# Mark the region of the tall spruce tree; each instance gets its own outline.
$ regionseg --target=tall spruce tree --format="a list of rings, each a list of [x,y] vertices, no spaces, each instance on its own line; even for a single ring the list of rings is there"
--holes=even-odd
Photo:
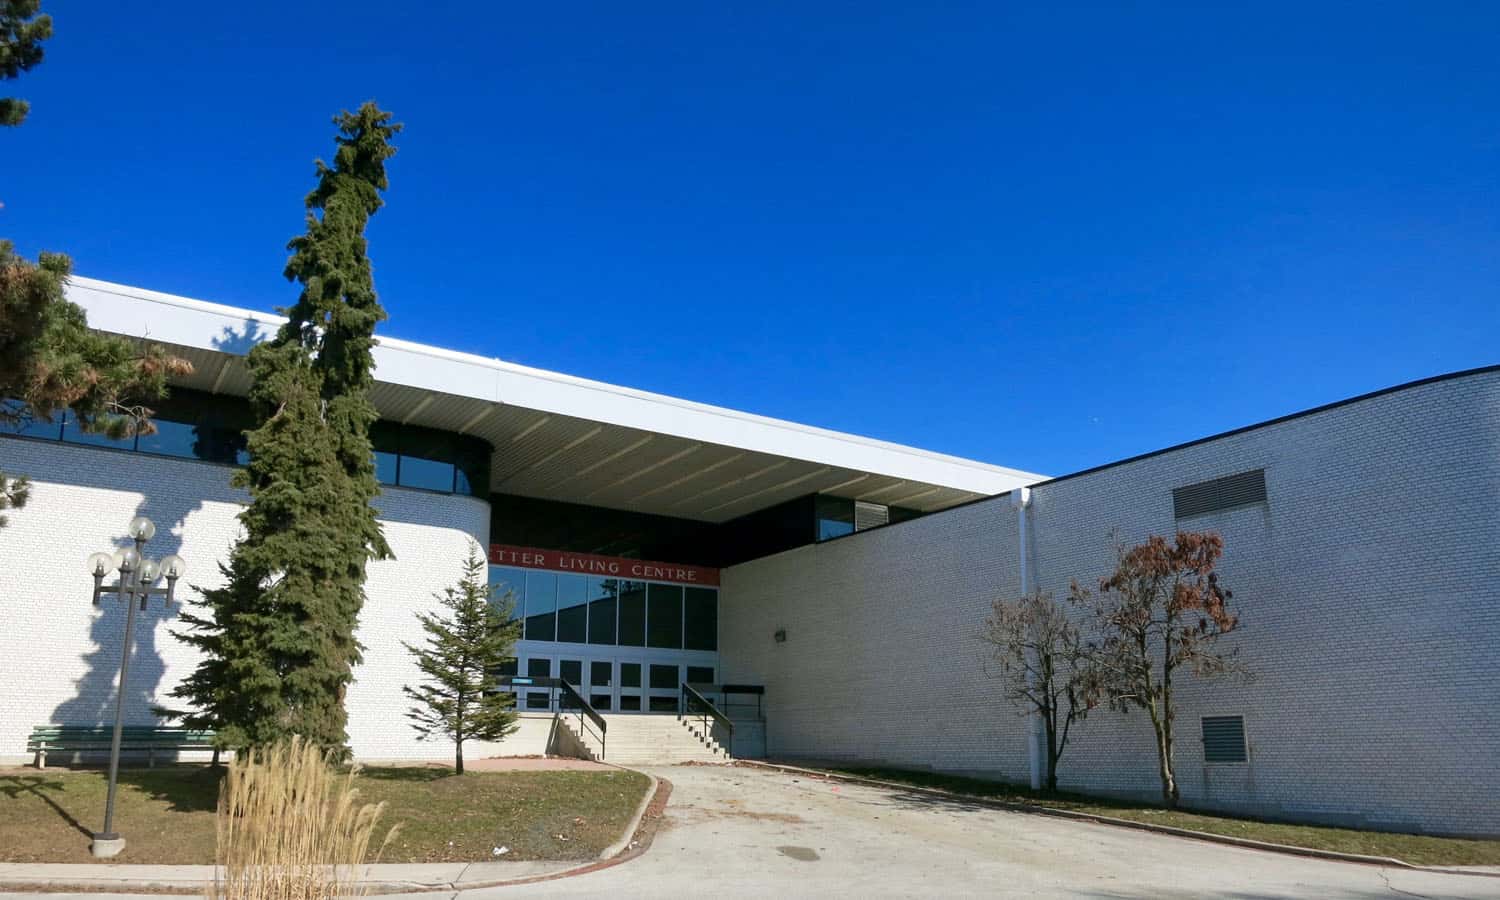
[[[381,207],[380,192],[388,186],[384,163],[396,151],[389,141],[401,127],[371,102],[333,119],[340,131],[333,165],[317,162],[318,185],[307,197],[307,233],[292,240],[285,276],[302,284],[302,292],[276,337],[248,354],[253,383],[249,398],[257,426],[246,434],[250,463],[234,479],[252,498],[240,518],[245,533],[222,568],[227,584],[204,592],[205,615],[183,614],[189,630],[177,636],[203,653],[202,663],[172,694],[192,709],[165,712],[191,726],[216,728],[222,747],[240,749],[296,735],[330,750],[342,751],[347,743],[344,695],[362,651],[355,637],[368,560],[391,557],[370,501],[379,493],[368,430],[377,417],[371,401],[373,330],[386,315],[376,300],[364,233],[369,217]]]
[[[422,683],[402,689],[415,702],[407,714],[421,738],[446,737],[454,742],[456,774],[464,773],[463,743],[467,740],[499,741],[515,730],[514,695],[498,690],[499,672],[503,664],[513,658],[513,645],[519,637],[520,623],[510,619],[512,601],[508,597],[498,605],[492,602],[493,587],[487,582],[487,566],[475,546],[464,564],[464,574],[458,584],[435,596],[445,609],[444,615],[416,614],[428,638],[424,647],[404,643],[425,678]]]

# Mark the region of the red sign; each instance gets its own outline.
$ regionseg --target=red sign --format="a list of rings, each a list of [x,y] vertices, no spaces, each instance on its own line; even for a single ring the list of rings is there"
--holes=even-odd
[[[719,586],[719,570],[715,568],[682,564],[667,563],[583,553],[493,544],[489,548],[489,562],[493,564],[618,578],[630,580],[659,581],[692,585]]]

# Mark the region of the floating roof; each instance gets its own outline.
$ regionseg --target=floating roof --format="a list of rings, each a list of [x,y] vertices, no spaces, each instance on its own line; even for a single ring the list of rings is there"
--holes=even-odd
[[[930,512],[1040,481],[1040,475],[642,391],[388,337],[378,337],[373,400],[382,418],[477,436],[492,444],[492,491],[721,523],[808,493],[822,493]],[[195,373],[176,382],[182,386],[235,396],[247,395],[250,379],[244,356],[253,345],[274,335],[283,317],[76,276],[69,281],[68,298],[86,309],[91,328],[134,338],[149,338],[194,363]]]

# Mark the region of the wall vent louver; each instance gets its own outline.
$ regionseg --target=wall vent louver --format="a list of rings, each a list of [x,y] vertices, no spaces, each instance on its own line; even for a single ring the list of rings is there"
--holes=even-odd
[[[1173,489],[1174,517],[1180,519],[1267,501],[1265,473],[1263,468]]]

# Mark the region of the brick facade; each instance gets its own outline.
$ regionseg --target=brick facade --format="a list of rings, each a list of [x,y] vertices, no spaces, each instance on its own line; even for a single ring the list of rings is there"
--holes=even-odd
[[[1114,543],[1183,529],[1219,531],[1227,543],[1221,570],[1243,624],[1232,638],[1256,676],[1252,683],[1184,678],[1179,685],[1176,764],[1184,803],[1300,819],[1439,833],[1500,834],[1500,677],[1500,372],[1490,370],[1408,387],[1037,486],[1029,516],[1029,557],[1037,586],[1063,597],[1072,578],[1089,585],[1112,568]],[[720,650],[725,680],[767,684],[770,755],[867,760],[1028,780],[1027,721],[1001,697],[975,634],[992,600],[1019,593],[1017,512],[1008,498],[997,498],[730,568],[724,572]],[[1062,787],[1152,800],[1158,793],[1149,719],[1104,711],[1079,726],[1058,771]],[[1171,489],[1256,468],[1266,470],[1267,502],[1176,522]],[[1204,764],[1199,717],[1243,714],[1251,758],[1244,764]]]
[[[29,506],[11,514],[11,525],[0,531],[0,597],[0,659],[5,659],[4,704],[0,708],[0,761],[19,762],[31,727],[46,723],[111,724],[124,620],[123,604],[106,598],[97,609],[89,604],[92,581],[84,566],[89,552],[124,544],[124,528],[133,516],[146,514],[158,527],[147,553],[158,558],[174,551],[188,560],[189,573],[179,587],[179,598],[196,599],[197,589],[223,583],[218,567],[240,532],[236,516],[246,496],[229,486],[229,466],[45,441],[0,437],[0,471],[30,475],[34,485]],[[435,607],[433,593],[457,581],[470,541],[487,546],[490,505],[479,499],[386,487],[376,504],[396,559],[371,563],[358,637],[366,649],[348,698],[350,744],[359,758],[450,758],[448,744],[419,742],[403,715],[408,705],[400,687],[415,680],[417,671],[400,642],[421,640],[414,612]],[[158,599],[139,615],[125,707],[127,724],[157,724],[150,711],[196,664],[196,653],[170,636],[178,609],[166,610]],[[522,752],[538,752],[530,741]]]

